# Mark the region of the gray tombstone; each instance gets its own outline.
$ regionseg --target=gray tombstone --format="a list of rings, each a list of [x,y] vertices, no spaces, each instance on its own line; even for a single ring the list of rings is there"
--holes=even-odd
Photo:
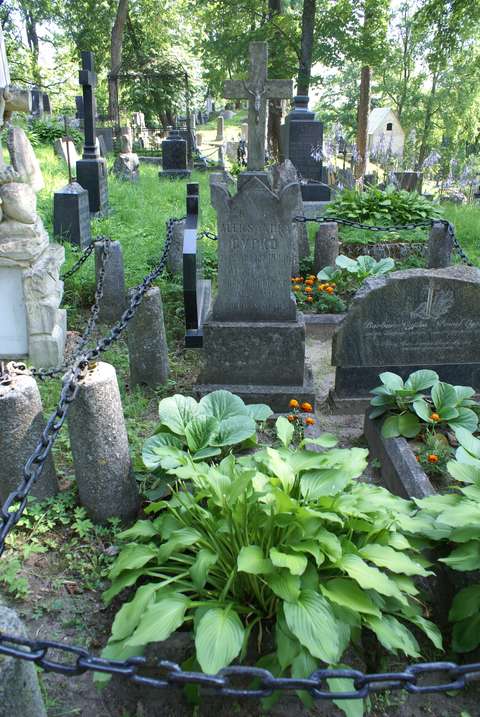
[[[60,138],[55,140],[54,145],[54,150],[56,155],[65,162],[68,163],[69,162],[71,166],[74,166],[79,159],[74,142],[70,139],[65,138],[61,139]]]
[[[217,120],[217,128],[216,141],[223,141],[224,139],[224,118],[223,116],[219,116]]]
[[[162,171],[158,173],[160,178],[177,178],[182,179],[190,176],[191,172],[188,168],[187,159],[187,141],[181,137],[179,130],[170,130],[168,137],[162,143]]]
[[[480,359],[478,349],[478,337],[480,330],[480,270],[462,266],[441,269],[412,269],[368,280],[357,293],[348,313],[334,336],[332,362],[336,367],[335,390],[330,396],[338,409],[352,411],[357,404],[362,409],[368,401],[370,390],[379,384],[379,374],[385,371],[393,371],[405,378],[412,372],[421,368],[434,369],[441,379],[452,384],[471,386],[480,392]]]
[[[164,321],[162,301],[159,287],[151,287],[146,293],[135,315],[130,322],[128,330],[128,344],[131,386],[139,385],[156,388],[166,383],[169,373],[168,350]]]

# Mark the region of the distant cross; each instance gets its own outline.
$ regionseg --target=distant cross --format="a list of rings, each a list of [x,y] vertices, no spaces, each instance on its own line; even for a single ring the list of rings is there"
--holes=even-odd
[[[79,82],[82,86],[84,105],[84,134],[85,138],[83,154],[83,159],[99,159],[100,155],[96,141],[96,112],[95,89],[97,80],[95,71],[94,56],[92,52],[86,51],[82,51],[81,55],[82,59],[82,68],[79,74]]]
[[[284,99],[293,97],[293,80],[274,80],[268,79],[267,69],[268,57],[268,46],[266,42],[252,42],[249,47],[250,67],[248,80],[228,80],[224,82],[224,97],[228,99],[249,99],[248,128],[248,158],[247,169],[253,171],[263,170],[265,163],[265,144],[267,103],[268,99]]]

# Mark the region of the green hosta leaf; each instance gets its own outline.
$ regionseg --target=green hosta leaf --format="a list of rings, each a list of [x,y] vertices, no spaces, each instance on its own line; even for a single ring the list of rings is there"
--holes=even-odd
[[[457,438],[464,450],[474,458],[480,460],[480,440],[472,435],[471,432],[461,427],[458,427],[455,432]]]
[[[464,401],[469,404],[471,399],[475,396],[476,391],[472,387],[460,386],[454,386],[455,391],[457,400],[457,405],[463,404]]]
[[[395,263],[393,259],[389,257],[386,257],[376,262],[376,263],[373,267],[373,275],[378,276],[389,272],[394,269]]]
[[[287,553],[279,550],[275,548],[271,548],[270,553],[270,558],[274,566],[282,568],[286,568],[290,571],[292,575],[301,575],[305,572],[308,562],[306,556]]]
[[[276,653],[281,669],[284,670],[291,665],[293,661],[302,649],[301,645],[288,628],[283,614],[280,613],[277,618],[276,625]]]
[[[237,563],[238,571],[256,575],[260,574],[271,573],[273,569],[272,563],[269,559],[264,557],[262,548],[256,545],[252,545],[241,548],[237,558]]]
[[[419,615],[416,615],[412,617],[408,617],[408,620],[414,624],[419,628],[425,633],[432,643],[437,649],[442,650],[443,646],[442,636],[437,626],[433,623]]]
[[[337,622],[329,602],[322,596],[310,590],[303,590],[296,603],[289,603],[285,602],[283,607],[287,625],[303,646],[307,648],[312,655],[328,663],[337,661],[341,658]]]
[[[338,708],[342,710],[347,717],[363,717],[364,711],[364,705],[363,700],[359,699],[353,700],[342,700],[333,700],[333,702]],[[355,688],[353,679],[343,678],[330,678],[326,681],[331,692],[341,692],[354,691]],[[341,664],[330,665],[328,669],[350,669],[349,665]]]
[[[394,438],[400,436],[399,419],[399,415],[393,415],[386,418],[382,425],[381,433],[384,438]]]
[[[459,415],[455,418],[449,420],[449,426],[456,431],[458,427],[464,428],[466,430],[473,432],[477,431],[478,425],[478,417],[476,413],[472,410],[468,408],[464,407],[459,407],[457,410]]]
[[[137,628],[127,642],[127,646],[145,645],[151,642],[160,642],[165,640],[183,624],[185,612],[189,603],[188,598],[179,593],[172,593],[148,608],[141,619]]]
[[[236,445],[252,437],[256,432],[256,425],[254,420],[247,415],[238,415],[224,419],[220,423],[218,433],[212,441],[212,444],[216,446],[225,446]]]
[[[172,532],[168,540],[159,547],[156,552],[158,564],[161,564],[168,560],[174,553],[192,545],[198,542],[201,537],[200,532],[192,528],[182,528]]]
[[[200,400],[199,407],[199,413],[203,415],[215,417],[219,422],[242,415],[249,416],[246,406],[241,398],[225,390],[217,390],[205,396]]]
[[[359,556],[352,554],[345,554],[337,563],[337,567],[344,571],[359,584],[362,588],[375,590],[381,594],[398,598],[402,602],[406,602],[395,582],[377,568],[370,566]]]
[[[476,584],[467,587],[461,590],[455,595],[449,614],[449,620],[452,622],[456,622],[471,617],[480,611],[480,584]]]
[[[438,375],[435,371],[424,369],[412,373],[405,382],[405,387],[415,393],[428,389],[436,383],[439,379]]]
[[[185,434],[189,450],[195,452],[202,450],[211,444],[219,429],[219,422],[216,418],[200,415],[189,421],[185,429]]]
[[[384,385],[391,391],[394,392],[399,389],[404,389],[404,382],[400,376],[392,372],[384,372],[379,375],[379,378]]]
[[[439,559],[446,564],[454,570],[463,571],[477,570],[480,569],[480,541],[471,541],[461,545],[457,548],[453,550],[447,558]]]
[[[266,576],[265,580],[273,592],[282,599],[287,602],[296,602],[299,596],[301,583],[300,578],[296,575],[292,575],[288,569],[280,569]]]
[[[456,623],[453,628],[452,649],[457,652],[469,652],[477,648],[480,643],[480,611],[473,616]]]
[[[336,535],[323,528],[319,528],[315,533],[315,538],[318,542],[320,546],[327,556],[333,563],[339,560],[342,554],[342,550],[340,541]]]
[[[192,457],[194,461],[202,461],[209,458],[214,457],[221,455],[221,449],[217,447],[206,447],[196,452]]]
[[[261,422],[265,421],[273,415],[273,412],[270,407],[264,404],[252,404],[246,406],[247,414],[256,421]]]
[[[476,483],[480,484],[480,467],[473,465],[460,462],[456,460],[450,460],[447,464],[447,469],[451,476],[458,481],[466,483]]]
[[[279,452],[269,447],[266,449],[267,457],[267,466],[280,481],[284,490],[289,493],[295,482],[295,476],[294,472],[290,466],[281,456]]]
[[[148,538],[158,535],[160,533],[151,520],[139,520],[130,528],[117,534],[117,538],[121,540],[125,540],[145,537]]]
[[[417,416],[410,412],[406,412],[398,416],[398,428],[401,435],[407,438],[412,438],[417,436],[421,428],[420,423]]]
[[[167,448],[173,448],[179,450],[183,449],[183,441],[177,437],[169,433],[156,433],[145,441],[142,448],[142,459],[147,470],[152,471],[156,470],[161,464],[163,459],[170,454]]]
[[[370,543],[359,550],[359,554],[366,559],[378,566],[388,568],[390,571],[406,575],[416,575],[427,576],[433,574],[426,570],[417,562],[413,560],[403,552],[399,552],[390,547],[374,543]]]
[[[143,614],[149,605],[154,600],[156,592],[161,589],[157,583],[149,583],[138,588],[133,599],[122,606],[116,615],[112,627],[111,641],[119,641],[124,639],[131,635],[136,628]]]
[[[314,470],[303,473],[300,482],[300,490],[302,495],[308,500],[315,500],[322,496],[331,496],[336,495],[345,489],[345,488],[351,481],[349,474],[342,469],[327,469],[316,471]]]
[[[105,659],[120,660],[126,660],[131,657],[142,655],[143,650],[137,646],[127,646],[127,640],[125,639],[120,641],[109,641],[105,648],[101,651],[101,657]],[[93,679],[96,684],[103,685],[110,681],[111,675],[104,673],[95,673]]]
[[[294,433],[294,428],[293,424],[288,421],[288,419],[281,415],[277,420],[275,425],[278,438],[287,449],[292,441]]]
[[[314,557],[317,567],[318,567],[324,562],[325,558],[324,554],[320,549],[318,542],[314,540],[303,540],[298,543],[294,544],[292,543],[290,546],[293,551],[299,553],[306,553],[311,555]]]
[[[129,587],[135,583],[139,578],[141,576],[145,574],[145,569],[132,570],[127,570],[121,573],[117,578],[113,580],[110,588],[103,592],[102,597],[105,604],[108,605],[115,596],[121,592],[127,587]]]
[[[233,608],[215,608],[207,611],[202,617],[198,624],[195,637],[197,659],[204,673],[215,674],[224,667],[230,664],[235,657],[240,653],[244,637],[244,629],[240,620]]]
[[[406,626],[391,615],[383,614],[381,618],[371,616],[367,616],[365,620],[370,628],[374,631],[379,641],[388,651],[396,653],[397,650],[400,650],[410,657],[419,658],[420,654],[419,646],[414,636]]]
[[[357,584],[352,580],[345,578],[334,578],[321,585],[321,591],[328,599],[337,604],[357,612],[369,614],[381,617],[381,613],[365,591],[361,590]]]
[[[333,448],[337,446],[338,442],[337,437],[329,433],[325,433],[315,438],[308,438],[302,441],[300,445],[302,446],[306,446],[308,451],[308,445],[319,446],[325,448]]]
[[[457,394],[454,386],[444,382],[440,381],[434,384],[431,390],[431,396],[437,412],[443,417],[444,409],[448,408],[455,407],[457,403]]]
[[[346,270],[351,273],[356,273],[359,267],[357,261],[348,257],[344,255],[339,255],[336,259],[335,263],[339,267]]]
[[[417,415],[424,421],[429,422],[427,423],[432,423],[430,417],[432,413],[432,409],[430,405],[423,399],[417,399],[413,404],[413,409]]]
[[[177,435],[185,435],[185,430],[188,423],[198,414],[199,406],[193,398],[177,394],[173,396],[163,399],[159,405],[159,415],[161,423],[166,426]]]
[[[191,577],[194,585],[198,590],[202,589],[206,583],[210,567],[216,564],[218,560],[218,554],[206,548],[201,548],[197,554],[195,562],[192,566],[189,571]]]
[[[444,510],[438,517],[438,521],[452,527],[459,528],[470,526],[478,526],[480,523],[480,504],[462,498],[458,505]]]
[[[120,574],[123,570],[134,570],[142,567],[155,558],[158,553],[158,548],[150,545],[131,543],[124,547],[121,551],[113,564],[109,574],[110,579],[114,578]]]
[[[314,659],[308,651],[300,646],[299,652],[298,653],[292,662],[291,669],[291,676],[295,678],[303,678],[308,677],[318,668],[318,661]],[[310,694],[306,691],[298,691],[296,693],[306,707],[310,709],[314,707],[314,701]]]

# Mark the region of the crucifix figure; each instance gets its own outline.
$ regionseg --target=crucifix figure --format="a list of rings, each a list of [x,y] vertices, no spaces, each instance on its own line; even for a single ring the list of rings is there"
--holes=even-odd
[[[268,79],[267,69],[268,57],[268,47],[266,42],[252,42],[249,47],[250,65],[249,76],[247,80],[228,80],[224,82],[224,97],[228,99],[249,99],[248,128],[248,160],[247,169],[251,171],[260,171],[264,169],[265,161],[265,144],[267,105],[268,99],[285,99],[293,97],[293,80],[276,80]]]

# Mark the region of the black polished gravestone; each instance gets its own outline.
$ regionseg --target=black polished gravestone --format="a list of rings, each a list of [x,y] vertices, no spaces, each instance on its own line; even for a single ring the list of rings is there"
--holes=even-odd
[[[92,52],[82,52],[82,68],[79,74],[79,81],[83,89],[84,119],[84,132],[85,140],[82,159],[77,161],[76,165],[77,181],[82,187],[88,191],[90,213],[96,215],[104,215],[108,210],[107,165],[105,159],[100,156],[96,136],[96,106],[94,90],[96,83],[96,76],[94,66],[94,57]]]
[[[186,207],[186,217],[184,227],[183,258],[183,284],[185,319],[186,328],[185,337],[185,348],[203,348],[203,324],[210,309],[211,299],[211,281],[203,278],[201,257],[199,252],[197,239],[199,204],[199,184],[190,182],[187,186]]]
[[[64,116],[65,128],[65,146],[67,154],[67,161],[69,176],[69,183],[54,193],[54,212],[53,221],[55,237],[69,242],[83,249],[91,243],[90,213],[88,191],[77,182],[72,180],[70,148],[74,144],[68,134],[68,120]]]
[[[187,141],[181,135],[179,130],[171,129],[168,136],[162,143],[162,165],[163,169],[159,173],[159,178],[186,178],[190,176],[191,172],[188,168],[187,161]]]
[[[281,129],[281,153],[282,161],[290,159],[302,179],[308,183],[302,185],[302,196],[305,201],[329,201],[331,197],[330,188],[324,184],[325,177],[323,171],[322,155],[323,139],[323,123],[314,119],[316,115],[308,110],[308,96],[297,96],[293,98],[294,108],[287,116],[284,124]]]

